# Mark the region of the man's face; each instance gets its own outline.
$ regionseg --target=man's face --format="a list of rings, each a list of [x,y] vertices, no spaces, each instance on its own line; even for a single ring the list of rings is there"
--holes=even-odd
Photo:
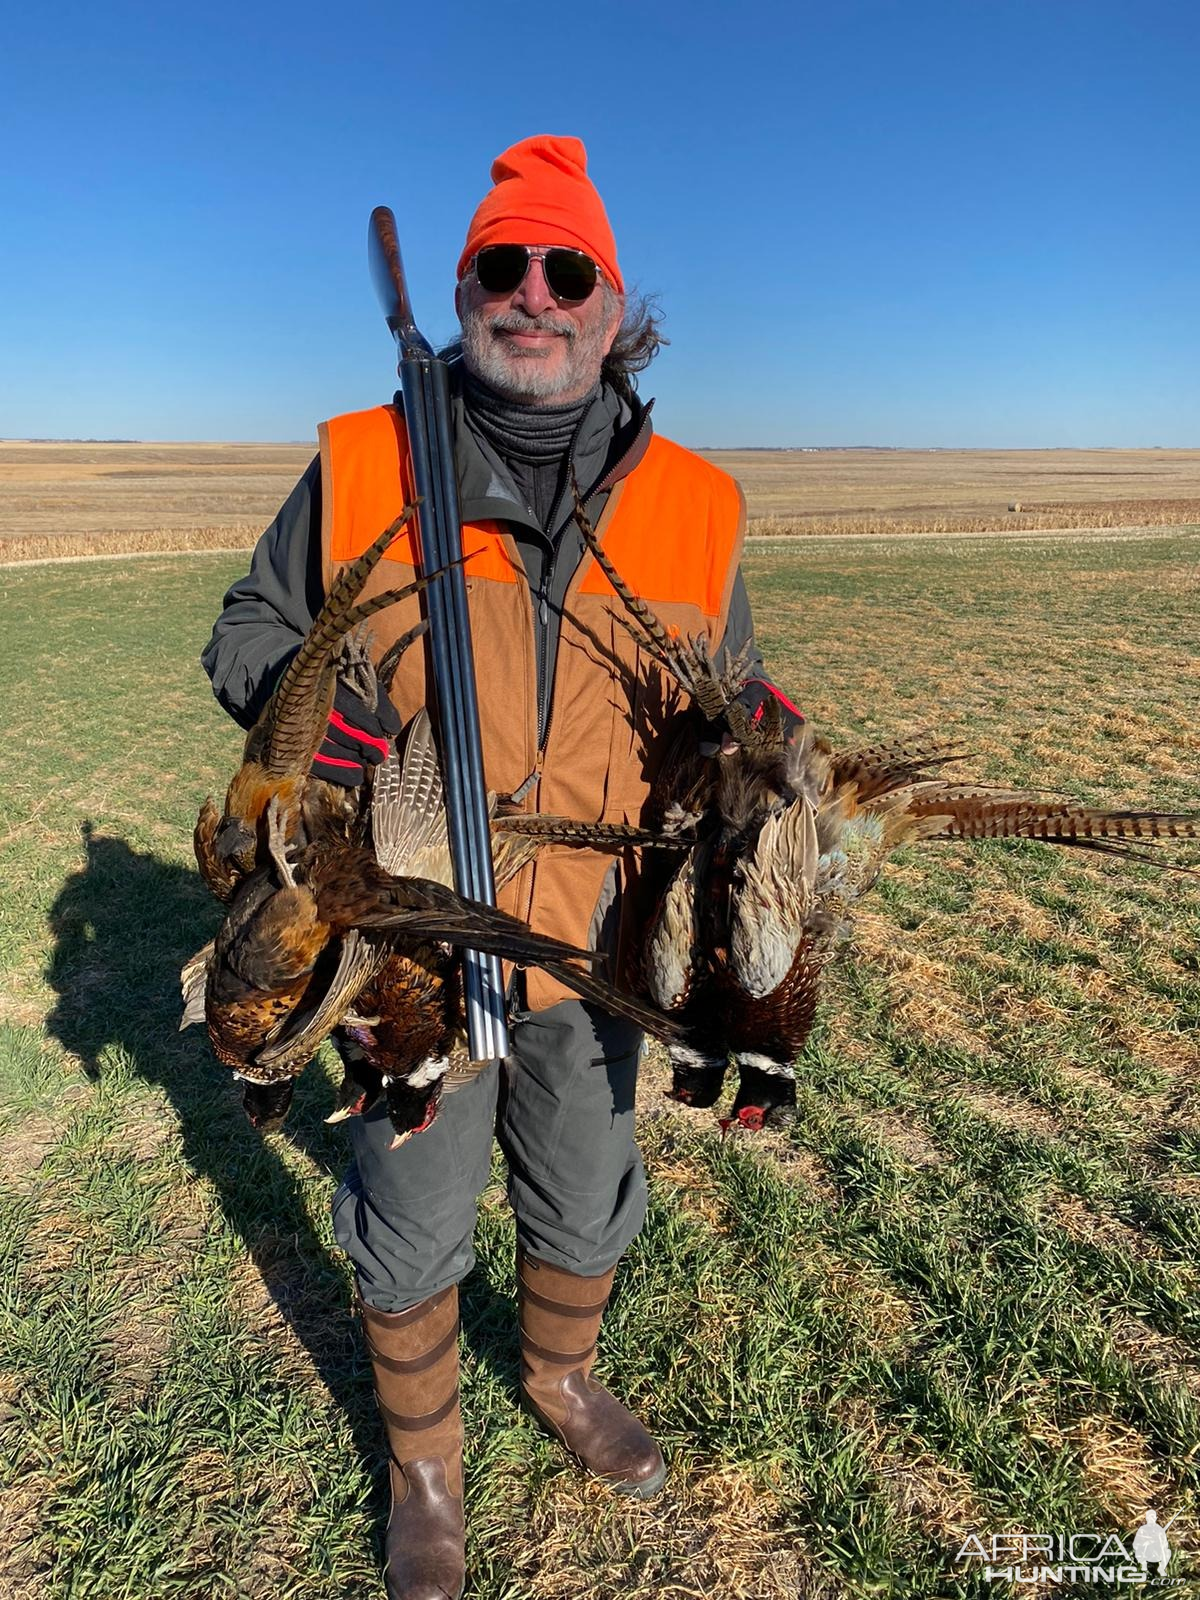
[[[482,290],[472,270],[456,287],[456,308],[462,325],[464,361],[473,375],[510,400],[529,405],[564,406],[581,399],[595,386],[604,360],[620,326],[624,302],[599,279],[590,296],[582,302],[563,304],[556,300],[547,286],[542,260],[534,258],[517,290],[500,295]]]

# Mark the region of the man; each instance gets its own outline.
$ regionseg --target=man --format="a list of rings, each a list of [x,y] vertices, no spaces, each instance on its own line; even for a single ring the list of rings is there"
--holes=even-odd
[[[660,342],[649,314],[628,315],[614,238],[579,140],[538,135],[514,145],[492,165],[493,186],[474,214],[459,263],[456,302],[463,337],[451,356],[454,434],[488,786],[531,809],[595,820],[636,820],[650,788],[672,695],[610,615],[614,597],[585,548],[574,518],[574,484],[617,566],[669,625],[737,649],[752,639],[749,609],[738,567],[745,517],[737,483],[701,459],[655,436],[631,380]],[[618,1262],[646,1217],[646,1179],[632,1124],[641,1034],[531,970],[513,993],[510,1058],[445,1100],[433,1124],[390,1152],[391,1128],[382,1105],[350,1124],[355,1160],[333,1203],[336,1236],[352,1258],[389,1446],[393,1500],[387,1535],[387,1591],[392,1600],[458,1597],[463,1586],[462,1427],[458,1399],[458,1284],[470,1269],[477,1197],[488,1180],[493,1131],[509,1163],[508,1195],[516,1218],[522,1397],[537,1418],[615,1491],[647,1498],[660,1490],[667,1471],[659,1448],[639,1421],[591,1376],[599,1328]],[[222,705],[248,725],[315,615],[332,572],[362,551],[410,493],[400,395],[392,403],[323,424],[320,453],[257,546],[249,575],[231,588],[203,660]],[[608,951],[628,929],[620,867],[596,852],[550,849],[505,890],[500,903],[546,933]],[[410,650],[374,719],[339,698],[314,770],[334,782],[359,783],[394,731],[425,701],[425,659]],[[373,646],[381,651],[414,621],[418,600],[380,613]],[[402,538],[370,580],[379,589],[395,586],[413,549]],[[774,690],[760,677],[747,694],[752,705]]]

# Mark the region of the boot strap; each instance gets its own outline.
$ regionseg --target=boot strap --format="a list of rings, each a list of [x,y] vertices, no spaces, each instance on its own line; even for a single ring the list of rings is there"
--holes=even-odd
[[[392,1426],[402,1431],[415,1432],[432,1427],[450,1414],[459,1400],[459,1388],[457,1384],[446,1401],[432,1412],[417,1416],[405,1415],[391,1410],[376,1396],[380,1411],[387,1422]]]
[[[441,1340],[430,1350],[422,1355],[409,1358],[397,1358],[382,1354],[368,1337],[367,1341],[372,1361],[391,1373],[404,1375],[418,1373],[435,1364],[456,1341],[460,1330],[460,1319],[457,1319]]]
[[[584,1351],[568,1354],[552,1351],[535,1342],[525,1331],[521,1329],[520,1340],[522,1350],[532,1354],[543,1360],[558,1365],[580,1365],[595,1351],[598,1341],[594,1340]]]
[[[383,1332],[399,1326],[407,1326],[421,1321],[439,1307],[457,1288],[457,1284],[453,1284],[414,1306],[400,1313],[382,1312],[370,1306],[360,1299],[359,1306],[365,1326],[377,1327]]]
[[[584,1318],[602,1313],[608,1302],[608,1294],[602,1301],[589,1305],[571,1305],[558,1302],[542,1294],[521,1281],[519,1286],[522,1297],[545,1310],[564,1316]]]

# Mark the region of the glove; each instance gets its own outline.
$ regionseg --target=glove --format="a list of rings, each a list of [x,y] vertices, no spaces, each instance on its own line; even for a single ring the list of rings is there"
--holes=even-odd
[[[762,720],[768,699],[774,699],[777,703],[786,742],[792,742],[796,729],[805,723],[804,715],[779,688],[764,679],[749,679],[735,698],[746,710],[756,723]]]
[[[735,702],[742,706],[754,722],[759,722],[763,717],[768,700],[773,699],[777,702],[786,744],[794,741],[796,730],[806,722],[803,714],[783,692],[765,679],[750,678],[735,697]],[[721,738],[701,740],[699,750],[703,756],[717,756],[721,747]]]
[[[313,775],[328,782],[348,787],[359,787],[364,781],[367,767],[378,765],[388,754],[389,740],[400,731],[401,721],[387,694],[380,690],[375,710],[371,711],[345,683],[338,681],[325,736],[314,758]]]

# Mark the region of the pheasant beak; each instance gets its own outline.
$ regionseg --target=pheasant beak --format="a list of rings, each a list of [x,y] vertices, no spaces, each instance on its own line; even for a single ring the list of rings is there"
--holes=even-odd
[[[361,1114],[365,1103],[365,1093],[352,1104],[338,1108],[323,1120],[328,1126],[340,1123],[355,1115]]]
[[[710,726],[711,736],[699,741],[698,748],[700,754],[708,759],[731,755],[741,748],[728,729],[714,728]]]
[[[432,1098],[427,1102],[425,1118],[419,1126],[401,1133],[396,1133],[388,1147],[389,1152],[397,1149],[415,1134],[421,1133],[427,1130],[436,1118],[438,1106],[436,1098]]]

